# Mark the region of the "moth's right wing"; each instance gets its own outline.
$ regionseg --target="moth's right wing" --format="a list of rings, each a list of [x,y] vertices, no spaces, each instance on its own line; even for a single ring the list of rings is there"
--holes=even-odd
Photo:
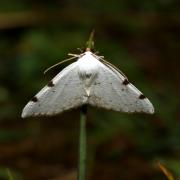
[[[53,78],[54,79],[47,84],[39,93],[32,98],[24,108],[22,114],[22,118],[33,116],[50,115],[54,115],[62,112],[62,111],[77,107],[82,105],[84,101],[84,99],[83,99],[86,95],[86,93],[83,87],[82,83],[79,78],[78,73],[77,63],[75,62],[68,66],[57,75]]]
[[[90,96],[87,102],[93,106],[95,106],[107,109],[111,109],[116,111],[132,113],[135,112],[154,113],[154,109],[152,103],[134,86],[129,82],[125,76],[121,74],[114,68],[108,64],[104,64],[100,63],[98,69],[98,75],[94,83],[91,88],[90,95]]]

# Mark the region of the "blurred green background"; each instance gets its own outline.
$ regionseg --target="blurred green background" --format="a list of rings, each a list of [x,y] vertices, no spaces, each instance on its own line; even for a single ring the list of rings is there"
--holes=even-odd
[[[21,119],[21,111],[30,98],[35,94],[53,77],[69,63],[67,63],[55,68],[44,76],[43,71],[50,66],[68,57],[68,53],[79,53],[78,48],[83,48],[92,29],[96,29],[95,40],[95,46],[97,51],[126,74],[131,82],[143,92],[154,104],[156,113],[153,115],[125,114],[89,107],[87,127],[88,131],[88,179],[117,180],[162,180],[166,178],[158,168],[156,162],[160,161],[173,173],[176,178],[180,177],[180,113],[179,105],[180,85],[179,81],[180,75],[179,69],[180,65],[179,55],[180,49],[180,4],[178,0],[113,0],[109,1],[99,0],[95,1],[83,0],[0,0],[0,7],[0,180],[6,180],[8,167],[16,180],[76,180],[77,161],[78,157],[79,110],[73,110],[54,117],[35,118]]]

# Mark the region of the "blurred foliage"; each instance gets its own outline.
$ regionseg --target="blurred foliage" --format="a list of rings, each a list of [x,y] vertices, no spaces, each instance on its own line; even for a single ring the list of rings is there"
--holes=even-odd
[[[168,179],[169,180],[174,180],[174,178],[172,174],[162,163],[158,162],[157,163],[157,164],[160,169],[165,175]]]
[[[160,180],[165,178],[163,174],[157,167],[155,162],[160,159],[166,167],[170,168],[176,179],[180,178],[180,123],[179,98],[180,86],[179,82],[180,74],[179,67],[180,63],[179,59],[180,37],[179,39],[180,25],[179,0],[158,0],[154,1],[132,0],[113,0],[109,1],[99,0],[94,2],[86,0],[75,1],[71,0],[0,0],[0,7],[0,137],[0,179],[8,179],[6,168],[10,168],[14,179],[37,180],[42,179],[55,180],[76,179],[79,118],[79,110],[74,110],[55,117],[21,119],[20,115],[23,107],[32,96],[36,93],[54,76],[65,67],[68,63],[54,69],[44,76],[43,71],[50,66],[66,58],[68,53],[80,53],[77,49],[83,47],[92,29],[96,29],[95,40],[95,47],[106,59],[121,69],[129,78],[132,83],[146,94],[154,105],[156,113],[152,116],[136,114],[132,115],[102,110],[89,107],[87,127],[88,131],[88,179],[138,180],[142,179],[151,180]]]

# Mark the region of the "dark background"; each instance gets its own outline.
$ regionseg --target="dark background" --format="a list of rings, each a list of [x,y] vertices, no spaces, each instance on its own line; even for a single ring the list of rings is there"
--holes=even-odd
[[[80,53],[77,49],[83,47],[92,29],[96,29],[95,40],[96,49],[108,60],[124,72],[132,83],[142,91],[151,101],[155,108],[155,115],[131,114],[124,114],[90,107],[88,111],[88,120],[87,124],[88,136],[88,179],[115,180],[162,180],[166,178],[157,166],[157,161],[161,162],[173,173],[176,178],[180,177],[180,125],[179,96],[180,86],[179,82],[180,74],[180,62],[179,58],[180,44],[180,14],[179,10],[180,4],[178,0],[113,0],[109,1],[101,0],[96,1],[82,0],[0,0],[0,7],[0,179],[7,180],[7,168],[9,168],[15,180],[76,180],[76,175],[78,154],[79,110],[73,110],[54,117],[35,118],[21,119],[21,111],[30,98],[35,94],[54,76],[68,64],[67,63],[55,68],[44,76],[43,71],[50,66],[68,57],[67,53]]]

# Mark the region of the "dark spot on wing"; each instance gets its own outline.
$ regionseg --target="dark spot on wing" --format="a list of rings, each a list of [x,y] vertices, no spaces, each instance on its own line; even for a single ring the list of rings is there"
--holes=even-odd
[[[128,85],[129,83],[130,82],[126,79],[125,79],[122,84],[124,85]]]
[[[38,100],[39,99],[35,96],[30,100],[33,102],[37,102]]]
[[[142,93],[139,97],[139,99],[145,99],[146,98]]]
[[[49,87],[53,87],[54,85],[53,81],[51,81],[46,85]]]
[[[100,85],[102,83],[98,82],[95,82],[94,85]]]

